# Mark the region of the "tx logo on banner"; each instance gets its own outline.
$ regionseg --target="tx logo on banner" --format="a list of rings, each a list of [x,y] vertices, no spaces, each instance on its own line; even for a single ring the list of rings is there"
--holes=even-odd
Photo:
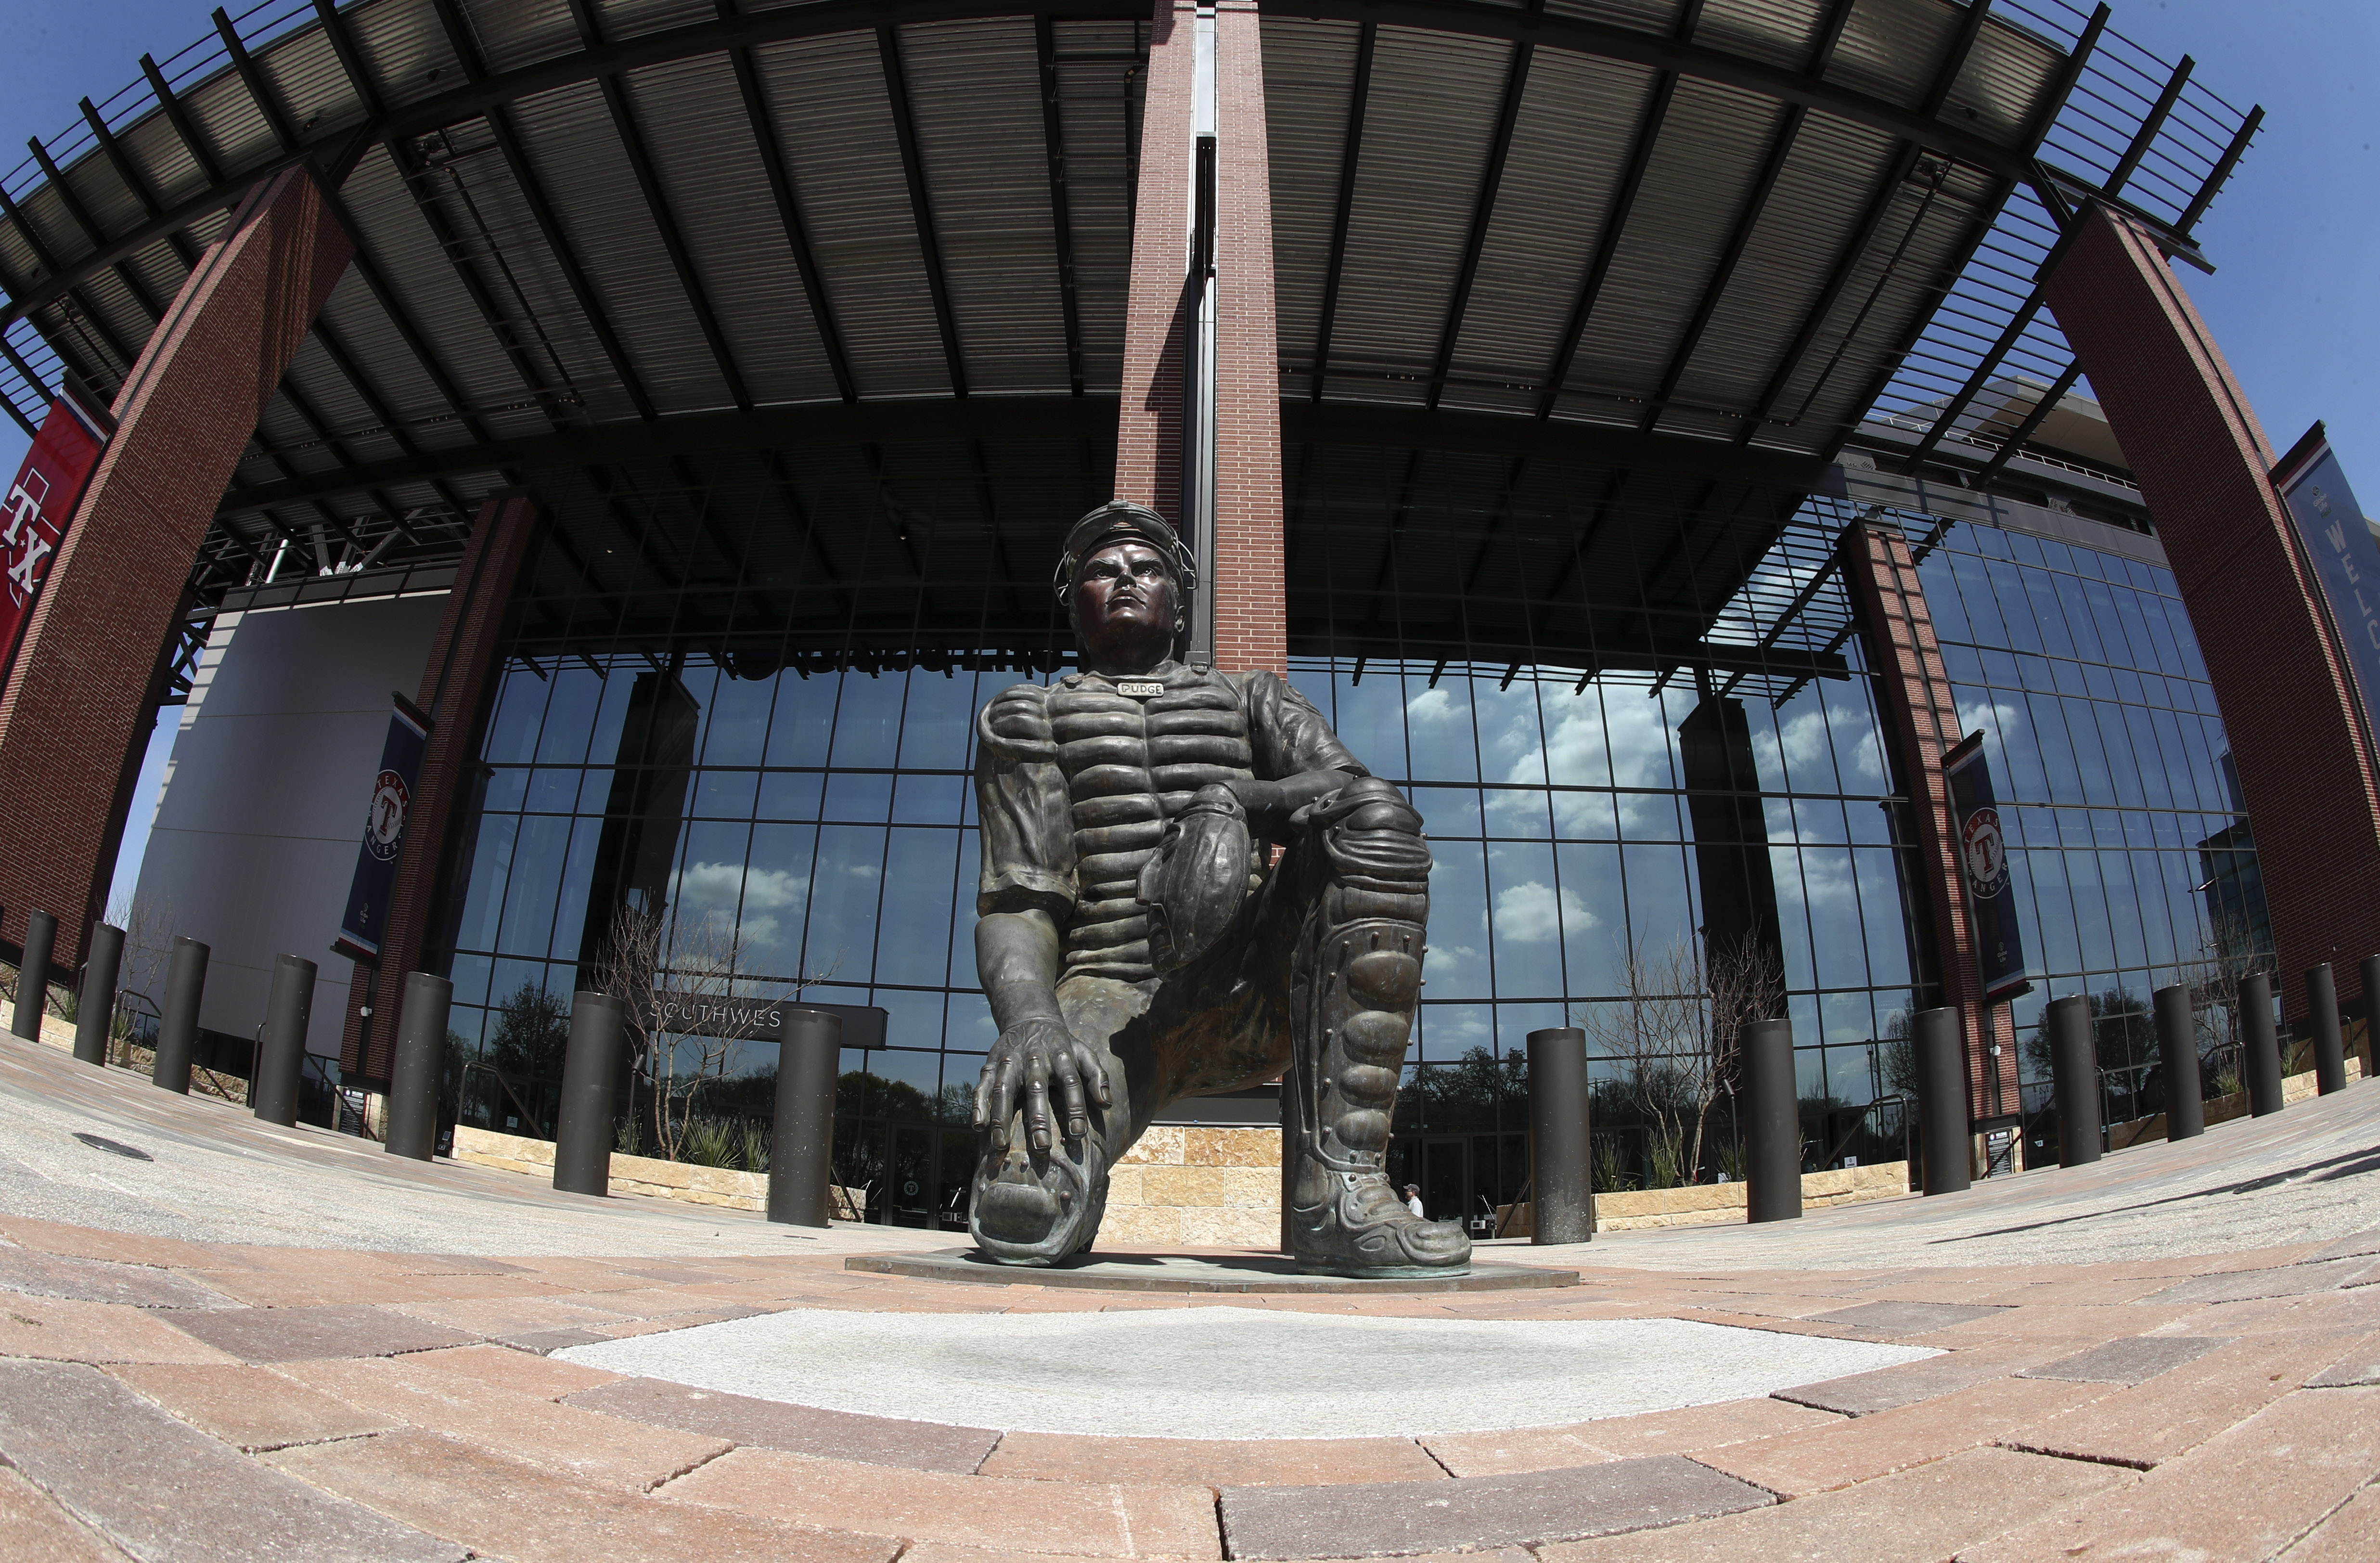
[[[356,868],[340,930],[332,950],[365,965],[379,965],[382,929],[386,922],[412,801],[432,722],[402,694],[392,693],[394,709],[366,815]]]
[[[2030,990],[2005,835],[1979,731],[1968,737],[1943,757],[1942,767],[1949,788],[1985,1003],[2012,999]]]
[[[66,396],[53,403],[0,507],[0,688],[13,663],[38,596],[86,484],[110,435],[101,418]]]

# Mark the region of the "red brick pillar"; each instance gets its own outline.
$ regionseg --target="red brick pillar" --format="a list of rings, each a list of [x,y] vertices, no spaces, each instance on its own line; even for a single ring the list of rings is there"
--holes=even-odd
[[[2151,238],[2129,219],[2093,208],[2044,289],[2048,303],[2082,365],[2150,509],[2204,653],[2252,820],[2282,978],[2293,1011],[2304,1006],[2299,973],[2316,961],[2331,960],[2343,999],[2359,981],[2358,962],[2380,947],[2380,789],[2358,727],[2355,686],[2325,621],[2317,585],[2299,555],[2271,476],[2275,453],[2216,343]]]
[[[142,741],[153,669],[176,624],[187,576],[242,451],[296,350],[352,257],[351,246],[306,172],[293,168],[268,177],[248,193],[224,237],[201,257],[115,399],[117,426],[48,574],[6,690],[0,692],[0,818],[7,821],[9,849],[0,853],[0,900],[7,942],[20,942],[29,909],[55,912],[77,961],[108,890],[111,824],[131,746]]]
[[[389,1075],[404,977],[419,967],[455,800],[464,786],[507,607],[534,533],[539,507],[524,492],[507,489],[489,497],[479,511],[428,657],[415,703],[432,718],[381,943],[378,971],[358,963],[343,1027],[342,1070],[348,1083],[382,1090]]]
[[[1214,580],[1208,584],[1215,608],[1215,661],[1221,668],[1286,670],[1281,479],[1268,149],[1258,11],[1252,0],[1226,0],[1217,7],[1217,278],[1218,282],[1217,494]],[[1178,519],[1183,369],[1181,309],[1188,254],[1192,158],[1192,36],[1196,6],[1184,0],[1156,0],[1142,136],[1118,443],[1116,494]]]
[[[1968,910],[1943,758],[1963,737],[1940,649],[1911,549],[1900,532],[1862,523],[1845,530],[1840,546],[1840,566],[1869,651],[1897,783],[1909,799],[1908,882],[1925,905],[1909,909],[1923,939],[1930,934],[1931,963],[1942,988],[1938,1002],[1960,1007],[1972,1117],[1988,1117],[2021,1110],[2012,1014],[2005,1004],[1982,1012],[1982,982]]]

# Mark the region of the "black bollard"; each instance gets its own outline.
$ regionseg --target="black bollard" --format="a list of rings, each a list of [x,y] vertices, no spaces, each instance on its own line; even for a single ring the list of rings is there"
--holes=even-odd
[[[2380,955],[2367,956],[2361,964],[2364,1036],[2362,1053],[2364,1078],[2368,1080],[2380,1072]]]
[[[2054,1000],[2047,1007],[2046,1021],[2050,1040],[2054,1095],[2059,1120],[2059,1158],[2061,1166],[2070,1167],[2096,1162],[2102,1155],[2099,1080],[2088,999],[2079,996]]]
[[[449,981],[416,971],[406,977],[386,1110],[384,1148],[387,1153],[424,1162],[433,1159],[437,1135],[438,1102],[453,987]]]
[[[1748,1120],[1746,1139],[1747,1220],[1755,1223],[1799,1218],[1802,1213],[1801,1155],[1802,1141],[1791,1021],[1780,1019],[1752,1022],[1744,1028],[1742,1051]]]
[[[2283,1110],[2285,1087],[2273,1007],[2270,976],[2256,972],[2240,980],[2239,999],[2242,1037],[2243,1068],[2252,1117],[2267,1116]]]
[[[17,995],[12,1029],[17,1037],[39,1041],[54,954],[57,923],[54,914],[37,910],[29,912],[17,987]]]
[[[75,1054],[77,1060],[105,1067],[126,935],[124,930],[103,922],[93,923],[90,940],[90,950],[78,998]]]
[[[277,959],[268,999],[266,1022],[260,1039],[250,1095],[256,1118],[284,1126],[295,1125],[299,1102],[301,1075],[317,971],[316,962],[283,953]]]
[[[2201,1072],[2195,1040],[2195,1020],[2188,986],[2179,983],[2156,990],[2154,995],[2155,1022],[2165,1084],[2167,1139],[2170,1142],[2195,1137],[2204,1131]]]
[[[158,1087],[188,1095],[202,999],[211,946],[187,936],[176,935],[172,948],[152,1064],[152,1083]]]
[[[778,1069],[766,1217],[771,1222],[824,1227],[830,1225],[834,1102],[841,1050],[842,1017],[821,1010],[788,1007]]]
[[[1972,1186],[1973,1132],[1958,1007],[1945,1007],[1920,1011],[1914,1018],[1912,1034],[1917,1071],[1921,1133],[1923,1192],[1928,1196],[1968,1191]]]
[[[1595,1227],[1592,1182],[1590,1093],[1583,1029],[1548,1028],[1527,1033],[1533,1244],[1575,1243],[1591,1240]]]
[[[609,1167],[615,1134],[615,1109],[624,1032],[625,1004],[615,996],[582,991],[575,995],[562,1083],[552,1187],[558,1191],[598,1196],[608,1194]]]
[[[2347,1084],[2342,1035],[2332,968],[2325,961],[2308,970],[2305,982],[2318,1093],[2328,1094],[2344,1090]]]

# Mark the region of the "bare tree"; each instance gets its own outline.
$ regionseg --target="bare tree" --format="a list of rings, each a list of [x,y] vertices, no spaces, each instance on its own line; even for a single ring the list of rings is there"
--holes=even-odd
[[[161,897],[133,897],[117,902],[110,910],[109,921],[125,931],[126,937],[118,981],[118,1000],[110,1026],[111,1046],[118,1055],[115,1062],[126,1063],[135,1036],[134,1012],[143,1008],[152,1015],[158,1013],[163,982],[170,963],[174,935],[171,902]]]
[[[1751,1022],[1779,1014],[1783,1000],[1782,974],[1775,957],[1760,940],[1715,941],[1706,954],[1689,937],[1652,949],[1632,946],[1624,954],[1626,998],[1620,1003],[1574,1009],[1572,1019],[1596,1043],[1601,1056],[1621,1065],[1623,1089],[1651,1128],[1656,1165],[1685,1182],[1698,1176],[1708,1116],[1719,1098],[1734,1090],[1740,1076],[1743,1031]]]
[[[596,975],[597,990],[622,1000],[625,1039],[657,1148],[665,1159],[681,1160],[702,1091],[726,1078],[739,1045],[759,1036],[761,1014],[771,1006],[833,977],[834,968],[788,982],[758,980],[747,971],[746,952],[737,926],[709,912],[697,919],[649,911],[623,902],[613,912]],[[699,1016],[695,1030],[680,1030],[656,1001],[664,993],[678,1012]]]

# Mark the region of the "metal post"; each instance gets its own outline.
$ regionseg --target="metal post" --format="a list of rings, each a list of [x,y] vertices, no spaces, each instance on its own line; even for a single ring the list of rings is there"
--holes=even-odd
[[[771,1158],[767,1219],[771,1222],[824,1227],[830,1225],[834,1101],[841,1049],[842,1017],[821,1010],[790,1007],[785,1010],[785,1034],[781,1044]]]
[[[105,1067],[126,934],[123,929],[99,922],[92,926],[89,954],[78,999],[75,1056],[79,1061]]]
[[[29,912],[17,987],[17,994],[12,1030],[18,1037],[39,1042],[52,966],[57,923],[54,914],[37,910]]]
[[[2098,1074],[2088,999],[2077,995],[2054,1000],[2047,1007],[2046,1022],[2050,1038],[2054,1095],[2059,1120],[2059,1158],[2061,1166],[2070,1167],[2096,1162],[2103,1154]]]
[[[1590,1093],[1583,1029],[1569,1027],[1536,1030],[1527,1032],[1533,1244],[1575,1243],[1591,1240],[1595,1227],[1592,1182]]]
[[[1915,1054],[1921,1121],[1923,1192],[1929,1196],[1967,1191],[1972,1185],[1972,1124],[1959,1010],[1955,1006],[1926,1009],[1915,1015],[1912,1034]]]
[[[152,1083],[161,1088],[188,1095],[197,1037],[198,1022],[211,949],[207,944],[177,934],[172,947],[152,1063]]]
[[[315,961],[283,953],[277,959],[268,999],[266,1021],[259,1043],[251,1096],[256,1118],[287,1127],[295,1124],[299,1102],[301,1072],[310,1019],[310,1008],[318,971]]]
[[[2278,1113],[2284,1105],[2284,1082],[2273,1007],[2270,976],[2260,971],[2242,978],[2238,987],[2242,1035],[2242,1065],[2253,1117]]]
[[[433,1159],[437,1134],[438,1099],[453,987],[449,981],[416,971],[406,977],[386,1110],[384,1148],[387,1153],[426,1162]]]
[[[609,1166],[616,1132],[615,1113],[625,1021],[625,1003],[616,996],[583,991],[575,995],[562,1082],[552,1187],[559,1191],[602,1197],[608,1193]]]
[[[2380,955],[2367,956],[2361,964],[2364,1036],[2362,1054],[2365,1079],[2370,1079],[2380,1072]]]
[[[2195,1019],[2187,984],[2176,984],[2156,990],[2154,995],[2155,1022],[2165,1083],[2167,1140],[2170,1142],[2195,1137],[2204,1132],[2201,1071],[2195,1039]]]
[[[1747,1219],[1754,1223],[1798,1218],[1802,1213],[1801,1160],[1802,1142],[1791,1021],[1779,1019],[1753,1022],[1745,1027],[1743,1044],[1745,1087],[1750,1120],[1746,1136]]]
[[[1280,1211],[1279,1252],[1293,1256],[1293,1229],[1296,1170],[1301,1159],[1300,1148],[1303,1121],[1303,1095],[1304,1090],[1294,1056],[1282,1075],[1281,1099],[1282,1146],[1279,1195]]]
[[[2344,1090],[2347,1084],[2343,1042],[2332,968],[2326,961],[2308,969],[2305,979],[2318,1093],[2328,1094]]]

